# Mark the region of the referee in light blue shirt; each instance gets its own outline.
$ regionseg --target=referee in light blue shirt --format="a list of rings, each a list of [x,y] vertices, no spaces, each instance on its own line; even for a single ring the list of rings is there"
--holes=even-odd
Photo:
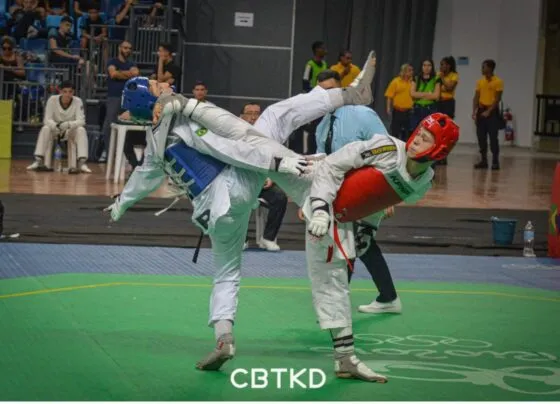
[[[386,128],[376,112],[367,106],[359,105],[347,105],[339,108],[332,113],[327,114],[318,125],[316,133],[317,152],[329,154],[336,151],[346,144],[357,141],[369,140],[373,134],[389,134]],[[332,126],[332,140],[328,137]]]
[[[380,119],[377,113],[367,106],[343,106],[323,118],[317,128],[316,134],[317,152],[330,154],[336,151],[348,143],[370,139],[375,134],[383,134],[388,135],[388,131]],[[365,253],[359,257],[366,267],[372,278],[379,292],[378,296],[371,304],[358,306],[359,311],[369,313],[400,313],[402,309],[400,300],[397,296],[395,288],[388,266],[374,237],[377,229],[373,227],[368,230],[372,233],[371,244]],[[351,271],[347,271],[349,282],[351,277]]]

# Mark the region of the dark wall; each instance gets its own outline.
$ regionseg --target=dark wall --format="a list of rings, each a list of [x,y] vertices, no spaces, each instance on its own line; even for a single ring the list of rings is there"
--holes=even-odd
[[[296,5],[292,82],[292,95],[301,92],[303,71],[306,62],[311,56],[311,44],[318,39],[326,43],[329,53],[326,59],[329,65],[336,63],[340,49],[349,48],[353,53],[354,63],[361,67],[370,49],[376,50],[378,57],[378,66],[375,83],[375,109],[383,115],[384,106],[383,93],[388,83],[398,72],[401,63],[411,62],[416,66],[423,57],[431,57],[437,10],[437,0],[196,0],[189,0],[187,14],[187,41],[191,43],[211,43],[290,47],[291,39],[293,1]],[[208,85],[210,94],[274,98],[284,99],[288,96],[290,72],[290,50],[284,50],[226,47],[198,46],[192,44],[185,47],[185,92],[197,80],[204,80]],[[254,12],[254,28],[234,27],[234,13],[236,12]],[[211,101],[236,113],[247,100],[226,99],[209,97]],[[265,106],[274,101],[259,101]]]

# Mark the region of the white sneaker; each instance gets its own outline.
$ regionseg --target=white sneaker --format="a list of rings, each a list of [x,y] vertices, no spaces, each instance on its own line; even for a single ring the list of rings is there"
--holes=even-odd
[[[387,313],[400,314],[402,311],[402,304],[399,297],[393,301],[386,303],[381,303],[374,300],[371,304],[367,305],[362,305],[358,306],[358,311],[365,313],[371,313],[380,314]]]
[[[258,244],[260,248],[265,249],[272,252],[276,251],[280,251],[280,246],[274,241],[267,240],[263,238],[262,237]]]
[[[26,170],[30,170],[34,171],[38,169],[40,167],[40,163],[38,161],[34,161],[32,164],[26,167]]]
[[[92,173],[92,172],[85,163],[81,165],[80,170],[83,173]]]

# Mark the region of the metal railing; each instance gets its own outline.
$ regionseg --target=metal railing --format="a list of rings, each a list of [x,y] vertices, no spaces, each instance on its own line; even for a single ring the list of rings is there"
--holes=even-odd
[[[548,95],[540,94],[536,96],[537,100],[537,110],[536,127],[534,133],[536,136],[549,137],[560,137],[560,95]]]
[[[61,83],[72,78],[72,71],[67,67],[31,67],[17,68],[0,66],[0,90],[3,99],[14,99],[14,104],[13,123],[20,131],[26,126],[38,126],[42,124],[44,109],[46,102],[51,95],[58,94],[59,88]],[[20,80],[5,80],[5,71],[25,70],[25,77]],[[81,96],[77,91],[76,96]]]

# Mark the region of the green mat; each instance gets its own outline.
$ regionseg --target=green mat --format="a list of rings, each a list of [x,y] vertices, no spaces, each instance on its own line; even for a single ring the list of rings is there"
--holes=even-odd
[[[239,314],[236,325],[237,355],[221,372],[201,372],[194,369],[194,363],[213,348],[213,331],[206,326],[210,278],[92,274],[67,275],[0,280],[0,400],[350,400],[560,400],[559,334],[560,297],[558,293],[496,285],[402,282],[397,284],[404,306],[404,314],[375,316],[355,313],[354,331],[358,355],[372,367],[391,378],[385,385],[333,378],[329,334],[319,329],[312,309],[308,281],[284,279],[244,279],[240,296]],[[281,378],[282,388],[278,389],[275,374],[264,389],[237,389],[231,384],[230,375],[237,368],[249,370],[253,368],[319,368],[327,374],[326,383],[318,389],[290,388],[288,376]],[[353,305],[364,304],[374,296],[369,281],[355,281],[353,285]],[[250,375],[237,374],[237,383],[250,382]]]

